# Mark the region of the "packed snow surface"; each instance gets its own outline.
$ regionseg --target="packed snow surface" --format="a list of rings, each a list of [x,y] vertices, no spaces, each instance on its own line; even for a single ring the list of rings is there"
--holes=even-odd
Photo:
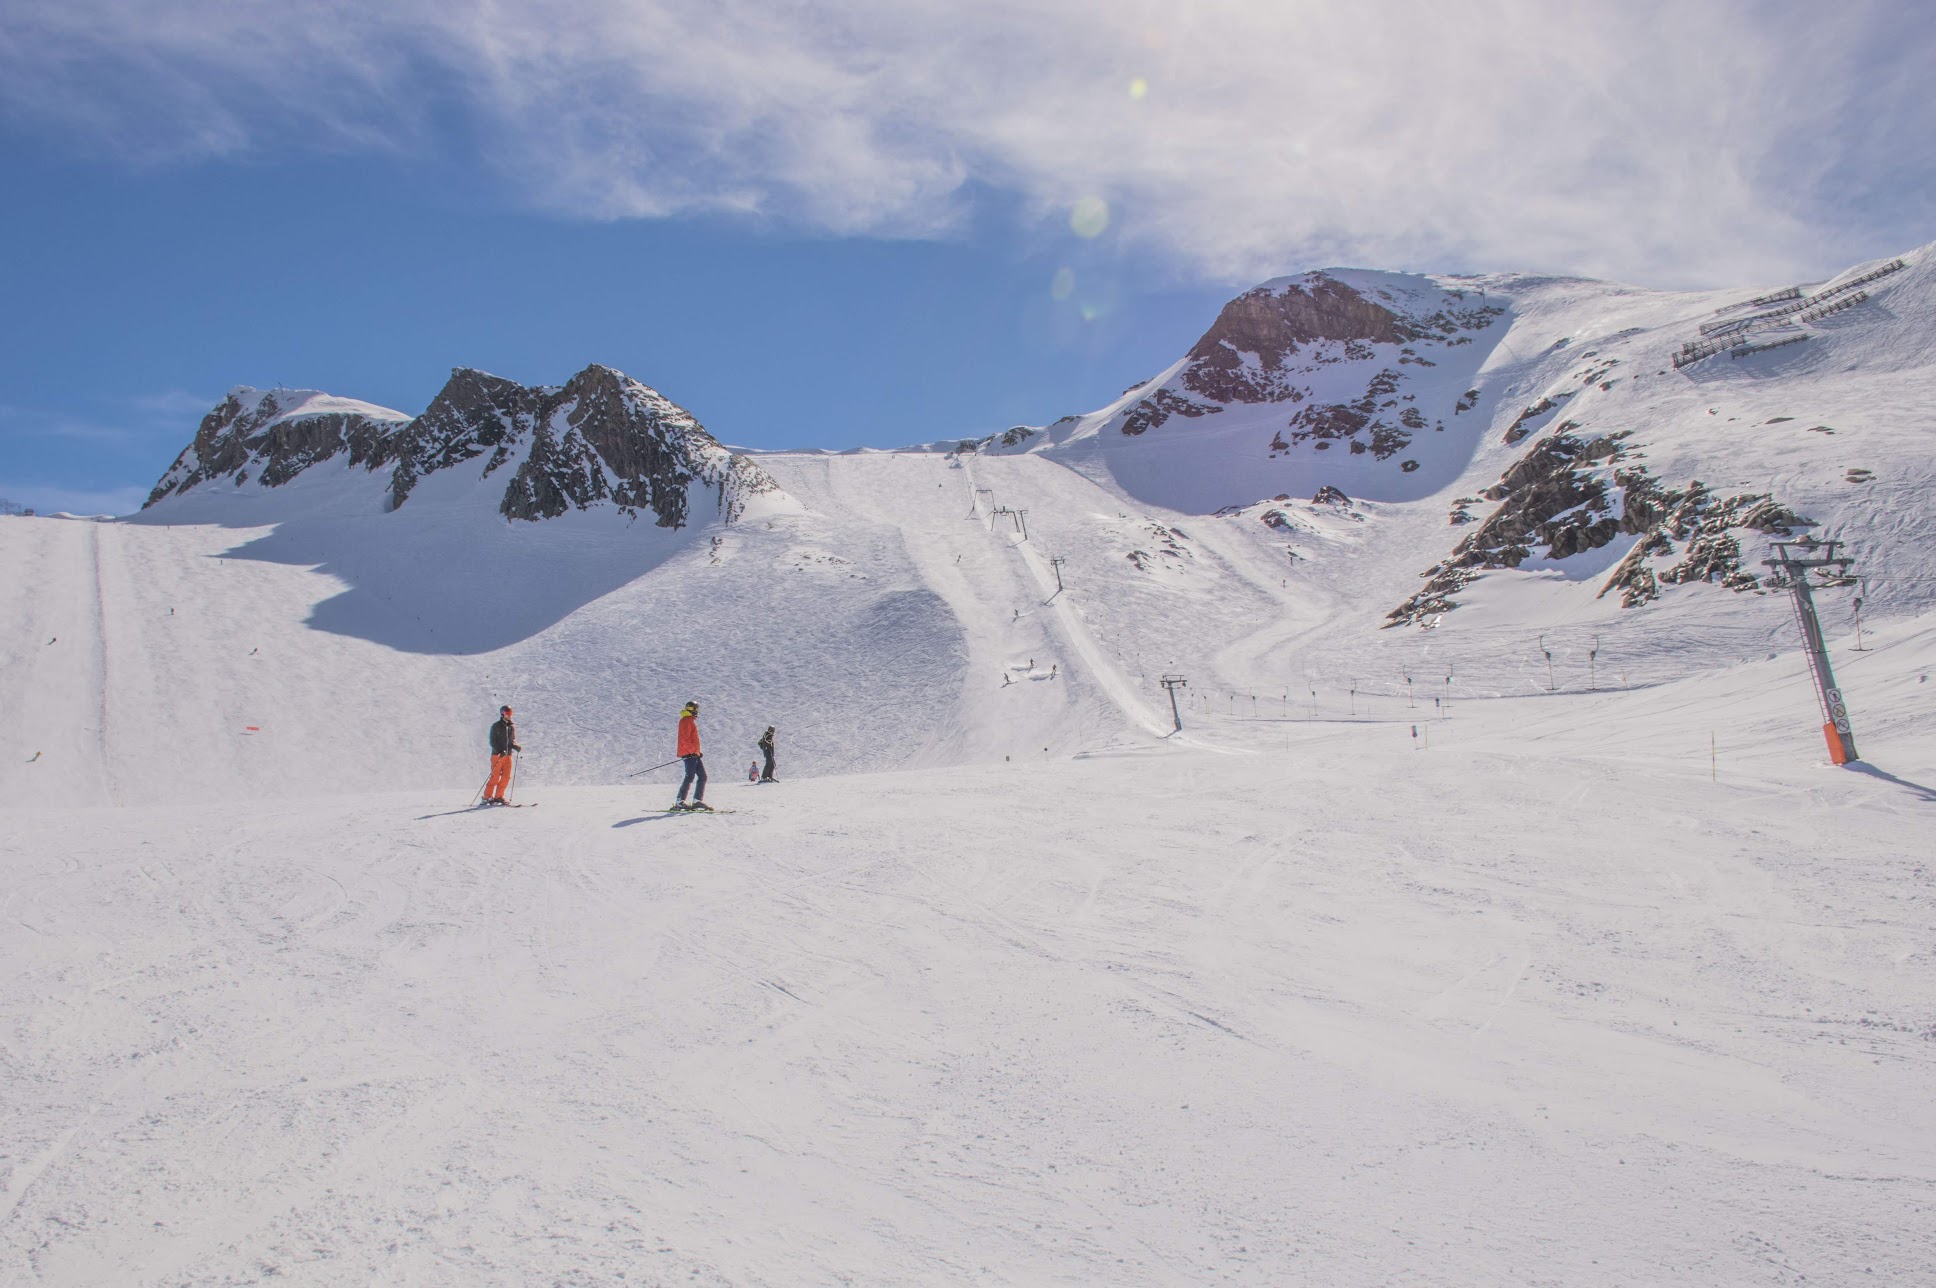
[[[1668,298],[1591,283],[1483,279],[1505,312],[1391,397],[1458,398],[1417,435],[1419,468],[1306,441],[1242,456],[1257,408],[1173,418],[1131,441],[1113,428],[1134,399],[994,450],[765,454],[759,504],[667,529],[595,507],[542,522],[506,521],[483,469],[437,473],[391,513],[368,478],[327,460],[278,488],[204,483],[123,523],[0,518],[0,1285],[304,1283],[1921,1284],[1936,1261],[1936,538],[1930,508],[1930,260],[1924,252],[1784,349],[1670,365],[1677,348],[1750,292]],[[1817,594],[1864,763],[1831,769],[1787,594],[1693,580],[1631,610],[1599,590],[1635,539],[1483,572],[1428,629],[1380,627],[1465,531],[1455,516],[1566,416],[1629,441],[1663,480],[1771,493],[1847,546],[1867,579]],[[666,815],[674,719],[698,698],[716,816]],[[471,810],[498,704],[514,704],[523,746],[510,810]],[[765,726],[779,726],[779,784],[746,782]],[[1564,384],[1573,396],[1514,445],[1507,427]],[[1741,569],[1763,572],[1767,534],[1738,530]],[[1346,357],[1310,382],[1360,382]]]

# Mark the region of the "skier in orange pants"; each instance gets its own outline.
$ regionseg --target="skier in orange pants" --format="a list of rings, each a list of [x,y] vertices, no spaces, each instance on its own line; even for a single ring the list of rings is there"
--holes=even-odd
[[[506,805],[505,796],[512,775],[513,753],[522,750],[516,740],[512,708],[508,705],[500,708],[500,719],[490,727],[489,736],[491,755],[489,777],[483,793],[482,805]]]

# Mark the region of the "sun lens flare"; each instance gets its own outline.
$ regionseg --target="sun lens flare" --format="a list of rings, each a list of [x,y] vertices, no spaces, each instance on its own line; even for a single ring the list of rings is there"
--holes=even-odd
[[[1108,203],[1101,198],[1092,196],[1081,199],[1074,205],[1069,220],[1070,229],[1077,235],[1086,239],[1093,239],[1101,235],[1107,228],[1110,220],[1110,209]]]
[[[1050,293],[1053,300],[1061,301],[1069,299],[1073,294],[1076,282],[1073,270],[1065,266],[1058,269],[1053,275],[1050,286]]]

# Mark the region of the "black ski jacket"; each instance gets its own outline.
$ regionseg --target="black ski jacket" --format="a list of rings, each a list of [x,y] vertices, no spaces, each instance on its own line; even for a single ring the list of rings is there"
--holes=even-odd
[[[756,744],[757,748],[763,752],[771,753],[774,749],[774,737],[773,733],[769,731],[761,736]]]
[[[489,734],[491,755],[506,755],[515,750],[521,750],[515,740],[515,726],[512,720],[502,717],[490,727]]]

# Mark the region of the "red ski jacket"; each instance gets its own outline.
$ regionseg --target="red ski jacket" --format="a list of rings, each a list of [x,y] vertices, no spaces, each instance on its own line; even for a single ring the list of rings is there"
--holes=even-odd
[[[702,754],[696,716],[686,715],[681,717],[678,723],[677,746],[676,754],[680,756],[697,755]]]

